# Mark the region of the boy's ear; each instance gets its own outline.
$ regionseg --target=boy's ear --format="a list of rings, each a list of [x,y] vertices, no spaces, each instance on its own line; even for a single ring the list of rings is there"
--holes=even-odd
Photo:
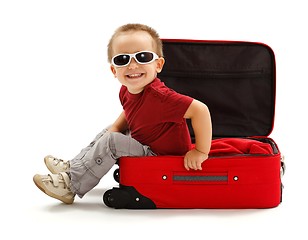
[[[116,70],[114,66],[112,65],[110,65],[110,68],[114,76],[115,78],[116,76]]]
[[[157,73],[160,73],[162,71],[165,61],[166,60],[162,57],[161,57],[157,59],[157,63],[156,68]]]

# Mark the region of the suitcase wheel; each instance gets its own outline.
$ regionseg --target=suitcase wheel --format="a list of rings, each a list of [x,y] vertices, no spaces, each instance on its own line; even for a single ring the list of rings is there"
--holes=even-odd
[[[106,206],[113,208],[119,209],[120,208],[126,208],[126,207],[129,203],[131,197],[130,197],[129,193],[119,188],[114,188],[109,190],[108,190],[104,193],[103,198],[103,202],[104,202]]]
[[[111,194],[112,194],[112,189],[109,189],[111,190],[107,190],[104,194],[103,197],[103,201],[105,205],[109,207],[113,207],[112,201],[113,203],[114,199]]]
[[[115,181],[119,183],[120,177],[119,172],[119,168],[115,170],[113,174],[113,176],[115,180]]]
[[[133,187],[129,187],[121,185],[120,188],[116,188],[110,189],[105,192],[103,196],[103,200],[104,204],[108,207],[119,209],[123,208],[132,209],[151,209],[156,208],[156,206],[153,201],[144,196],[137,192],[137,190]]]

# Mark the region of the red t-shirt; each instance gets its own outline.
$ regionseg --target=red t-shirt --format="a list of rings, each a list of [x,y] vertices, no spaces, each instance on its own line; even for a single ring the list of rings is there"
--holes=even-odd
[[[132,137],[144,145],[148,145],[155,154],[160,155],[183,155],[191,149],[191,139],[184,115],[192,102],[193,98],[180,94],[169,88],[156,77],[140,94],[131,94],[124,85],[122,86],[120,92],[120,100],[124,110],[126,118]]]

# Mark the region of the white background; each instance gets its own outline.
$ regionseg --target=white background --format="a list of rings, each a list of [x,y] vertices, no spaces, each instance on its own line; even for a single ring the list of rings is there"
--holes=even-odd
[[[1,234],[10,240],[17,236],[34,239],[61,239],[65,237],[72,239],[103,239],[108,236],[117,239],[129,238],[164,239],[170,238],[177,239],[278,239],[283,237],[297,239],[307,239],[307,174],[307,109],[307,84],[307,11],[303,1],[259,1],[222,0],[210,1],[160,1],[119,0],[115,1],[70,0],[26,0],[0,0],[0,86],[1,192]],[[110,172],[97,187],[82,199],[77,198],[74,204],[68,206],[46,196],[35,187],[32,180],[34,173],[48,173],[43,163],[43,156],[50,154],[69,160],[89,143],[98,132],[116,118],[121,109],[118,99],[119,84],[110,72],[106,54],[106,45],[115,28],[130,21],[148,24],[157,30],[162,38],[203,39],[212,40],[237,40],[263,42],[272,47],[276,55],[277,71],[277,87],[275,125],[272,135],[286,159],[287,171],[283,179],[285,187],[282,204],[276,208],[257,210],[208,210],[204,209],[182,210],[116,210],[108,208],[102,203],[102,196],[105,190],[111,188],[115,183]]]

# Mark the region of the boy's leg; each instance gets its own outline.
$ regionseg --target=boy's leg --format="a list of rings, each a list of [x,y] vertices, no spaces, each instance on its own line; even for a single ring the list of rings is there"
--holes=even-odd
[[[101,178],[109,171],[116,162],[117,159],[123,156],[153,156],[154,154],[149,147],[143,145],[131,137],[121,133],[105,131],[100,137],[91,143],[89,147],[74,158],[70,162],[71,189],[75,193],[80,197],[83,197],[87,192],[95,187],[99,183]]]
[[[37,187],[42,191],[48,195],[61,201],[67,204],[73,203],[75,195],[71,190],[70,185],[71,187],[71,180],[69,174],[68,174],[70,166],[70,161],[66,161],[61,159],[56,158],[48,154],[44,159],[45,164],[51,173],[46,175],[42,175],[38,174],[34,175],[33,180]],[[109,130],[105,129],[98,134],[95,138],[88,146],[81,150],[81,152],[73,159],[79,159],[85,155],[92,147],[99,138],[105,134]]]
[[[73,160],[75,161],[84,157],[88,151],[92,148],[97,141],[98,140],[107,132],[108,132],[108,128],[103,129],[100,133],[99,132],[96,136],[87,147],[83,148],[78,155],[74,157],[71,161]]]
[[[61,172],[68,172],[70,167],[70,161],[60,159],[51,155],[47,155],[44,159],[45,164],[49,171],[54,174],[57,174]],[[98,134],[97,135],[94,139],[87,147],[83,148],[80,152],[74,159],[79,159],[83,157],[91,148],[100,137],[109,130],[106,128]]]
[[[104,130],[92,141],[90,145],[82,150],[75,158],[70,161],[70,170],[68,173],[62,172],[55,174],[42,175],[36,174],[33,179],[35,183],[43,192],[52,197],[60,200],[68,204],[73,203],[75,194],[81,197],[98,184],[100,180],[114,164],[119,157],[126,156],[151,156],[155,155],[149,148],[148,146],[144,146],[130,136],[119,133],[111,133],[106,130]]]

